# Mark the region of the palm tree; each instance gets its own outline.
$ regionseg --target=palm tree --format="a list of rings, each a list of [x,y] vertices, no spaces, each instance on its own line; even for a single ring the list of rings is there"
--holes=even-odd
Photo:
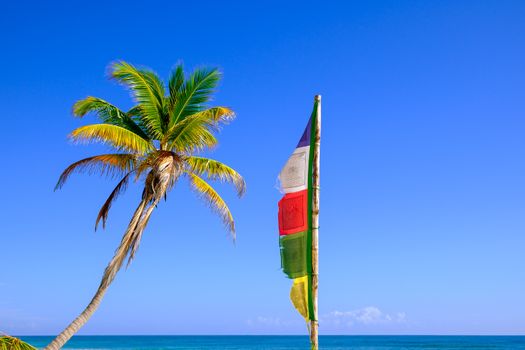
[[[73,163],[61,174],[55,189],[60,189],[73,172],[99,172],[104,175],[120,176],[120,180],[99,211],[95,227],[101,222],[104,228],[112,202],[124,192],[131,178],[143,186],[142,196],[116,251],[106,268],[97,291],[85,310],[61,333],[44,349],[60,349],[88,320],[98,307],[105,293],[126,259],[128,265],[134,258],[143,233],[153,211],[181,177],[187,177],[190,185],[211,207],[221,218],[235,239],[234,220],[226,203],[206,180],[216,180],[233,183],[240,198],[245,190],[245,181],[233,168],[215,160],[195,155],[202,151],[214,147],[218,142],[214,134],[220,126],[234,118],[234,112],[226,107],[207,107],[221,76],[217,69],[199,68],[186,77],[182,64],[178,64],[170,75],[167,90],[164,84],[154,72],[145,68],[139,68],[120,60],[110,66],[110,77],[129,89],[137,105],[126,112],[99,98],[90,97],[77,101],[73,107],[73,115],[83,117],[90,112],[96,114],[102,123],[83,126],[76,129],[69,135],[74,142],[99,142],[110,146],[116,153],[93,156]]]

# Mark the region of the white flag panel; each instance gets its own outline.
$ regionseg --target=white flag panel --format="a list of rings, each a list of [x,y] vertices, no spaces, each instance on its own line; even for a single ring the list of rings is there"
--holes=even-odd
[[[279,178],[282,189],[285,193],[289,193],[307,189],[308,183],[308,176],[307,178],[308,170],[309,154],[310,146],[300,147],[295,150],[279,174]]]

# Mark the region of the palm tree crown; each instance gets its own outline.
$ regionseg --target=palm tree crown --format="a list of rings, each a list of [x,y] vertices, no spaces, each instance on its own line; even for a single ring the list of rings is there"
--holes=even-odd
[[[157,75],[149,69],[135,67],[127,62],[119,61],[111,65],[110,77],[129,88],[137,104],[126,112],[104,100],[90,96],[75,103],[73,107],[73,114],[78,117],[82,117],[91,112],[97,115],[102,123],[83,126],[76,129],[69,135],[72,140],[78,142],[102,142],[114,148],[118,153],[98,155],[77,161],[64,170],[58,181],[56,189],[61,188],[72,173],[97,170],[102,174],[121,176],[121,179],[102,207],[96,221],[96,228],[101,220],[104,228],[112,202],[125,190],[130,179],[144,181],[143,199],[152,202],[165,196],[180,176],[188,176],[191,185],[212,207],[219,214],[231,233],[235,237],[234,220],[228,207],[224,201],[206,180],[219,180],[233,183],[236,187],[238,195],[242,196],[245,190],[245,181],[233,168],[215,160],[194,155],[201,151],[218,145],[214,134],[221,124],[231,121],[234,117],[233,110],[220,106],[211,108],[207,106],[220,79],[219,70],[203,68],[194,70],[189,76],[185,76],[182,64],[178,64],[169,76],[168,90]]]

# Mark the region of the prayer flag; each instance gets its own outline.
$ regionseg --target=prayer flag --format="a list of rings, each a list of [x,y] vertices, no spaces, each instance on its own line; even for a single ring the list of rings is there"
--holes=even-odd
[[[278,204],[278,216],[279,238],[282,270],[293,282],[290,294],[292,303],[299,313],[308,321],[315,321],[315,317],[312,290],[312,201],[313,179],[313,168],[315,141],[312,135],[316,134],[316,123],[318,103],[314,104],[314,110],[296,148],[279,174],[279,182],[284,195]]]

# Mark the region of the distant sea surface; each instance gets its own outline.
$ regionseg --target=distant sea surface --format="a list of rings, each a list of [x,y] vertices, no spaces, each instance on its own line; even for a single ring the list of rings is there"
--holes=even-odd
[[[64,349],[90,350],[95,349],[122,350],[141,349],[139,350],[182,349],[244,350],[253,349],[284,350],[299,349],[310,349],[307,336],[74,336],[66,345]],[[320,349],[335,350],[347,349],[358,350],[416,350],[436,349],[457,350],[470,349],[483,350],[487,349],[510,350],[525,350],[525,336],[320,336]],[[21,336],[22,339],[39,348],[43,347],[51,341],[53,337],[37,336]]]

